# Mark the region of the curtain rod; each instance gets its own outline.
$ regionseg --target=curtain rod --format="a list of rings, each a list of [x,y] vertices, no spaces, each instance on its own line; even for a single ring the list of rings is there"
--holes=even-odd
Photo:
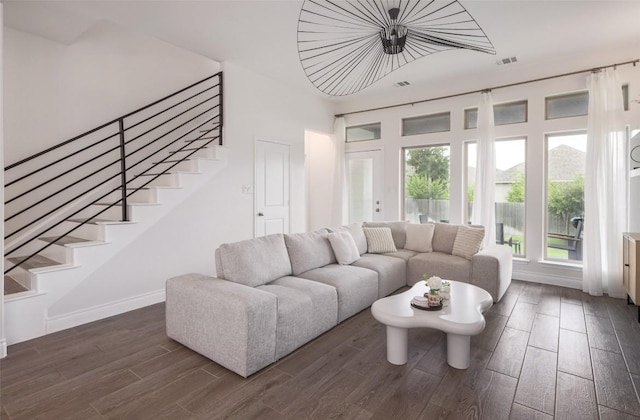
[[[622,62],[604,66],[577,71],[551,76],[544,77],[525,81],[496,86],[491,88],[486,88],[438,97],[399,104],[361,110],[336,114],[335,117],[341,117],[348,115],[381,110],[411,105],[445,99],[477,93],[487,92],[492,90],[510,87],[553,79],[563,77],[589,72],[596,72],[608,68],[631,64],[635,67],[638,62],[640,62],[640,58],[628,61]]]

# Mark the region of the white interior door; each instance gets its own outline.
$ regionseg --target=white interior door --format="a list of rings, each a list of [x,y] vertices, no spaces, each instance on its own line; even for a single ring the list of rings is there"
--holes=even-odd
[[[290,151],[289,145],[257,140],[255,158],[255,211],[255,237],[278,233],[289,233],[290,225]]]
[[[349,152],[345,154],[348,203],[348,215],[349,223],[357,223],[367,221],[384,221],[384,208],[382,200],[383,190],[383,176],[382,153],[381,149],[373,151],[359,152]]]

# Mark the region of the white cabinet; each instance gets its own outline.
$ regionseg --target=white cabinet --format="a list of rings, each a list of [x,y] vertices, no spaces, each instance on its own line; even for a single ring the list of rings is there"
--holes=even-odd
[[[640,233],[623,233],[623,283],[628,295],[628,300],[632,301],[635,305],[639,305],[638,312],[638,321],[640,322],[640,243]]]

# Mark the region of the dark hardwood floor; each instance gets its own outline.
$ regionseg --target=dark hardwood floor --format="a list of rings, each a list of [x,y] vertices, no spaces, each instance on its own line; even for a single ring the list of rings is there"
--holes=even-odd
[[[504,298],[486,314],[487,326],[482,334],[472,339],[471,366],[466,370],[455,370],[446,364],[445,334],[427,329],[410,331],[408,365],[395,367],[386,361],[385,330],[367,309],[273,365],[245,379],[165,337],[163,303],[9,347],[9,356],[0,362],[2,419],[208,419],[213,418],[268,419],[340,418],[349,419],[470,419],[640,419],[640,326],[636,319],[638,310],[622,300],[591,297],[576,290],[514,281]]]

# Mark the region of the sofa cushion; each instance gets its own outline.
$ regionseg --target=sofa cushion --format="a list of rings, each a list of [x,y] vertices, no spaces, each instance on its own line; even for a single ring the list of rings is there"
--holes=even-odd
[[[433,252],[432,241],[435,227],[432,223],[424,224],[414,224],[408,223],[406,226],[406,238],[405,249],[412,250],[418,252]]]
[[[350,233],[346,231],[340,232],[330,232],[327,236],[338,263],[343,265],[347,265],[351,264],[360,258],[360,254],[353,238]]]
[[[361,255],[367,252],[367,244],[366,237],[362,228],[361,224],[357,223],[346,225],[328,229],[332,232],[341,232],[345,231],[350,232],[355,242],[358,249],[360,255]]]
[[[378,276],[375,271],[360,267],[331,264],[326,266],[314,269],[298,275],[300,277],[330,285],[336,288],[338,299],[338,317],[337,321],[341,322],[368,307],[377,299],[378,293]]]
[[[222,244],[215,252],[217,277],[238,283],[253,287],[259,286],[281,277],[292,274],[292,267],[282,234],[274,234],[229,244]]]
[[[367,222],[363,223],[363,228],[370,227],[389,227],[391,230],[395,245],[397,249],[405,248],[406,236],[406,221],[394,221],[390,222]]]
[[[418,254],[416,251],[409,250],[405,249],[399,249],[395,252],[386,253],[382,254],[386,256],[391,256],[396,258],[400,258],[406,261],[407,261],[414,256]]]
[[[378,253],[393,252],[397,251],[396,247],[393,240],[390,228],[386,227],[378,227],[374,228],[363,228],[367,241],[367,249],[368,253]]]
[[[406,261],[402,259],[391,256],[376,254],[365,254],[352,264],[355,266],[371,269],[378,273],[378,298],[385,297],[401,287],[406,286]]]
[[[480,250],[485,233],[484,228],[474,228],[461,225],[458,230],[452,251],[452,255],[455,255],[470,259]]]
[[[451,254],[452,252],[459,225],[455,225],[446,223],[435,223],[434,230],[434,234],[432,242],[432,247],[434,252],[441,252]]]
[[[268,284],[258,287],[258,289],[277,295],[276,353],[274,358],[279,359],[336,325],[337,315],[337,296],[335,288],[324,284],[294,277],[284,277]]]
[[[306,271],[336,262],[335,256],[327,237],[328,232],[325,228],[317,231],[305,233],[289,234],[284,235],[284,240],[290,257],[292,273],[295,276]]]
[[[314,337],[319,335],[328,330],[337,324],[338,303],[337,292],[335,287],[322,283],[306,279],[300,277],[286,276],[269,283],[269,285],[277,285],[291,288],[302,292],[310,297],[312,306],[305,310],[313,312],[312,316],[313,320],[311,326],[314,332]]]
[[[424,273],[430,276],[438,276],[445,280],[449,280],[462,281],[468,283],[470,282],[472,269],[472,263],[465,258],[444,253],[438,252],[422,253],[410,259],[408,263],[407,274],[407,284],[412,285],[421,280]]]

